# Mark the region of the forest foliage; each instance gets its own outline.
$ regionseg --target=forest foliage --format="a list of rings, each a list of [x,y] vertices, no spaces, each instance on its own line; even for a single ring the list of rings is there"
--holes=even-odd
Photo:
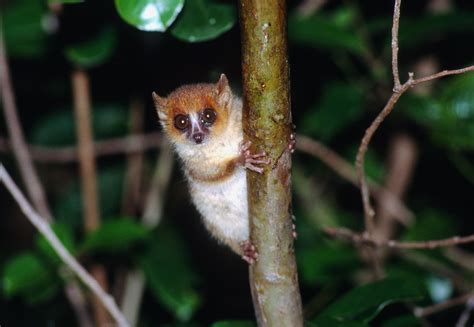
[[[214,80],[225,71],[235,91],[240,92],[240,47],[237,7],[235,1],[197,0],[82,1],[78,0],[14,0],[1,4],[2,25],[19,112],[28,143],[42,149],[61,149],[75,145],[76,139],[69,75],[75,68],[88,72],[91,82],[94,139],[98,141],[129,136],[131,103],[138,100],[144,107],[141,134],[159,130],[151,99],[153,89],[164,94],[183,83]],[[55,218],[54,230],[65,245],[83,263],[101,262],[107,267],[110,291],[119,297],[121,271],[138,267],[146,276],[146,290],[140,313],[140,326],[203,326],[224,327],[254,326],[245,265],[239,258],[210,240],[189,200],[183,176],[177,168],[163,197],[166,208],[158,226],[150,229],[140,222],[160,147],[144,153],[144,163],[139,176],[141,198],[131,210],[124,210],[128,156],[119,154],[97,157],[101,226],[89,234],[83,231],[81,191],[77,163],[36,163]],[[293,162],[294,211],[298,235],[295,247],[307,326],[421,326],[423,321],[434,326],[453,325],[464,310],[462,305],[424,317],[412,309],[427,307],[473,291],[474,277],[472,246],[438,249],[388,251],[383,260],[386,278],[374,282],[370,277],[370,268],[359,248],[350,243],[326,236],[321,229],[326,226],[363,229],[363,213],[358,189],[340,177],[318,159],[296,151]],[[293,115],[297,133],[318,140],[352,163],[364,131],[392,93],[390,42],[392,2],[333,1],[316,10],[304,7],[308,0],[289,4],[288,19]],[[390,164],[394,141],[402,134],[415,144],[417,161],[405,191],[398,195],[415,216],[406,225],[397,222],[389,238],[421,241],[474,233],[471,216],[474,175],[474,73],[442,79],[404,94],[371,146],[364,166],[370,178],[382,186],[395,169]],[[8,194],[2,190],[0,200],[2,219],[0,223],[0,325],[74,325],[74,317],[62,290],[66,279],[60,261],[48,243],[32,231]],[[473,63],[474,7],[469,1],[449,1],[449,8],[435,10],[428,1],[412,2],[403,3],[400,27],[400,69],[403,80],[411,70],[419,77],[441,70],[467,66]],[[1,146],[0,159],[19,181],[15,160],[7,146]],[[51,8],[59,4],[62,10],[55,13]],[[1,117],[2,132],[6,123]]]

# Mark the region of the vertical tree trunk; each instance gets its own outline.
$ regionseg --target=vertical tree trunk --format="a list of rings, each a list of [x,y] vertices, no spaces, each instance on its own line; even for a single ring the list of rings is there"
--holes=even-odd
[[[251,172],[247,174],[251,240],[259,254],[258,261],[250,267],[251,285],[255,309],[259,326],[285,326],[294,327],[303,326],[301,303],[293,244],[291,202],[291,156],[288,146],[292,129],[289,93],[289,75],[286,36],[286,6],[284,0],[240,0],[240,13],[242,38],[244,105],[244,116],[243,121],[245,137],[253,142],[255,151],[265,151],[272,161],[261,175]]]

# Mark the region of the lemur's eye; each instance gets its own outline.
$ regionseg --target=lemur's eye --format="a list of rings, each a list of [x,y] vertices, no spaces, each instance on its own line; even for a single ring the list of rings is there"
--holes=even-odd
[[[201,116],[202,123],[207,127],[211,126],[215,121],[217,116],[217,114],[214,109],[210,108],[207,108],[202,111]]]
[[[177,129],[182,131],[188,128],[189,124],[189,117],[186,115],[178,114],[180,115],[176,115],[174,119],[174,125]]]

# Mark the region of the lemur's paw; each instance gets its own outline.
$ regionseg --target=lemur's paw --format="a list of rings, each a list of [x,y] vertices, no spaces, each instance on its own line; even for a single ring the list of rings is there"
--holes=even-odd
[[[242,257],[247,263],[251,265],[254,264],[258,257],[258,253],[254,245],[249,241],[245,241],[240,243],[240,245],[242,249]]]
[[[261,174],[264,169],[258,165],[266,165],[270,163],[270,159],[267,156],[265,152],[254,154],[251,153],[250,148],[252,144],[251,141],[242,141],[239,147],[240,151],[240,155],[242,159],[242,163],[244,167],[248,169],[256,172]]]

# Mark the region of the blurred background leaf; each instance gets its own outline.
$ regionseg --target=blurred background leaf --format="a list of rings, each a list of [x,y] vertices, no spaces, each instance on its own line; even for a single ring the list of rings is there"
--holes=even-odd
[[[201,304],[202,299],[197,289],[199,278],[192,266],[188,251],[177,233],[167,226],[161,226],[153,235],[150,239],[147,249],[139,256],[138,263],[145,273],[148,287],[157,301],[163,305],[180,321],[186,321],[190,319]]]
[[[87,41],[82,42],[78,44],[68,46],[65,50],[65,57],[73,64],[82,68],[89,68],[97,66],[105,62],[112,56],[117,45],[117,36],[115,30],[110,27],[105,27],[93,38]]]
[[[4,29],[4,36],[7,50],[9,55],[22,58],[38,58],[44,55],[47,50],[47,36],[44,24],[47,18],[47,12],[40,1],[22,0],[9,2],[7,8],[2,14],[2,25]]]

